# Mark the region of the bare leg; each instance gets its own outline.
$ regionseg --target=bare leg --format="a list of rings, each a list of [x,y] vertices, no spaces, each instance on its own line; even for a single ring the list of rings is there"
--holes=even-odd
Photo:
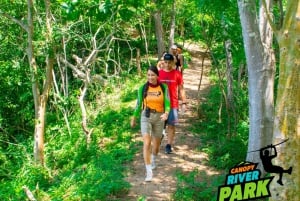
[[[151,163],[150,159],[151,151],[151,136],[149,134],[145,134],[144,136],[143,134],[143,153],[144,161],[145,165],[149,165]]]
[[[168,143],[168,144],[173,145],[174,144],[175,132],[175,126],[171,125],[168,125],[168,141],[167,139]]]
[[[143,134],[143,153],[146,170],[146,174],[147,172],[146,176],[145,181],[148,181],[147,182],[152,180],[152,175],[153,177],[152,171],[150,158],[151,156],[151,136],[149,134],[145,134],[144,136]]]
[[[151,163],[151,168],[154,169],[156,168],[156,164],[155,160],[157,155],[158,155],[161,141],[161,137],[153,137],[152,140],[152,148]]]
[[[157,155],[159,151],[161,141],[161,137],[153,137],[152,140],[152,144],[153,142],[152,147],[152,153],[153,155]]]

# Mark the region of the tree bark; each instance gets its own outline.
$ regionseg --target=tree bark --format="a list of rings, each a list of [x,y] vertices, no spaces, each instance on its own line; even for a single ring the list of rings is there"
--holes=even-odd
[[[161,15],[161,13],[159,9],[157,9],[154,13],[153,15],[155,24],[155,32],[157,43],[158,60],[160,58],[164,51],[166,51],[164,43],[163,30]]]
[[[249,151],[257,150],[266,145],[272,140],[272,123],[273,121],[272,116],[265,115],[271,110],[270,114],[272,114],[273,109],[272,102],[273,81],[270,75],[275,63],[270,63],[268,56],[269,50],[265,49],[264,39],[259,30],[259,26],[256,11],[256,6],[255,1],[248,1],[238,0],[238,4],[242,28],[245,51],[248,70],[249,100],[249,109],[250,123],[248,143],[248,153],[246,159],[248,161],[259,163],[258,167],[264,174],[264,169],[262,168],[260,159],[259,152],[251,152]],[[263,21],[267,19],[259,19]]]
[[[175,31],[176,23],[176,0],[174,0],[172,5],[171,18],[171,23],[170,23],[171,25],[170,30],[169,43],[169,47],[174,44]]]
[[[234,101],[233,82],[233,70],[232,61],[231,46],[231,42],[230,40],[226,40],[224,46],[225,46],[226,56],[226,68],[227,88],[227,96],[224,98],[227,98],[226,104],[228,118],[227,119],[228,134],[229,136],[237,134],[236,133],[237,117],[235,110]],[[234,124],[232,129],[232,123],[233,123]],[[233,118],[233,122],[232,122],[232,118]]]
[[[28,199],[31,201],[36,201],[36,199],[33,194],[29,189],[27,186],[23,186],[22,188],[26,194]]]
[[[50,1],[45,0],[46,18],[46,44],[48,44],[48,51],[46,57],[46,74],[43,87],[42,89],[42,93],[40,93],[39,85],[38,80],[39,82],[38,68],[35,57],[34,52],[33,40],[34,30],[34,5],[32,0],[28,0],[28,30],[27,34],[28,34],[27,40],[28,44],[27,51],[28,58],[31,71],[32,87],[35,109],[35,119],[34,142],[34,155],[35,161],[43,165],[44,165],[44,142],[45,122],[46,108],[48,97],[49,92],[52,86],[52,73],[54,61],[54,51],[52,47],[52,40],[51,42],[52,35],[51,24],[50,5]]]
[[[142,75],[141,64],[140,50],[138,47],[136,50],[137,54],[136,55],[136,62],[138,75],[141,76]]]
[[[264,48],[263,50],[264,60],[264,65],[262,69],[263,71],[263,78],[264,82],[262,86],[263,88],[263,110],[263,130],[264,136],[262,144],[265,145],[269,144],[270,141],[272,141],[273,132],[274,116],[274,84],[276,64],[275,63],[275,55],[273,47],[272,49],[273,43],[273,31],[268,20],[267,14],[271,14],[273,7],[272,0],[263,0],[265,4],[264,7],[262,2],[260,3],[259,18],[259,27],[262,44]]]
[[[272,194],[270,201],[295,200],[300,200],[299,188],[300,186],[300,138],[299,140],[300,132],[300,63],[300,41],[299,37],[300,33],[300,0],[288,0],[286,7],[286,15],[284,20],[282,29],[278,33],[277,38],[280,50],[279,79],[276,105],[275,112],[274,131],[273,144],[281,141],[285,139],[289,139],[287,142],[278,147],[278,156],[274,159],[276,164],[286,169],[292,167],[293,169],[292,174],[283,174],[283,186],[278,185],[276,182],[272,182],[270,187]],[[276,174],[275,177],[279,177]]]

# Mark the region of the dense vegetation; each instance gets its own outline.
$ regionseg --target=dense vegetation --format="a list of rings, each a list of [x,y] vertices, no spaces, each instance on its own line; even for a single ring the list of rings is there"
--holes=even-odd
[[[45,149],[45,166],[34,163],[33,156],[34,108],[29,66],[26,54],[26,35],[18,25],[8,18],[0,18],[0,70],[0,86],[2,94],[0,98],[0,164],[0,200],[26,200],[27,197],[22,188],[27,186],[38,200],[117,200],[127,193],[130,186],[124,179],[134,155],[138,150],[133,134],[136,130],[129,128],[129,120],[136,96],[136,88],[145,78],[137,75],[136,60],[137,49],[141,50],[142,74],[150,63],[155,63],[157,57],[156,52],[155,30],[151,10],[158,8],[162,10],[163,25],[165,29],[165,39],[169,36],[172,1],[164,1],[159,5],[142,1],[94,1],[56,1],[52,6],[52,12],[56,22],[53,28],[54,34],[54,44],[57,56],[54,71],[54,83],[49,98],[46,116]],[[221,170],[226,169],[245,159],[248,133],[248,110],[247,77],[244,69],[245,59],[237,7],[235,1],[227,0],[223,1],[209,0],[193,1],[179,0],[177,4],[175,41],[181,44],[188,42],[201,44],[210,56],[212,63],[210,75],[212,85],[206,102],[199,105],[199,121],[194,123],[190,129],[195,133],[195,138],[202,141],[199,151],[205,151],[209,156],[209,165]],[[78,97],[83,83],[70,69],[62,64],[58,58],[62,56],[73,63],[72,56],[74,54],[82,58],[88,56],[93,46],[93,38],[101,48],[94,62],[90,64],[91,74],[101,76],[105,83],[94,83],[89,86],[85,101],[88,117],[88,127],[92,129],[91,143],[87,144],[85,135],[82,128],[82,115],[78,101]],[[178,172],[178,189],[174,195],[175,200],[214,200],[217,188],[223,181],[223,177],[207,178],[196,170],[188,176]],[[226,94],[226,56],[224,44],[228,40],[232,41],[234,103],[237,115],[235,120],[229,115],[226,107],[224,93]],[[44,42],[43,2],[35,5],[40,15],[35,24],[37,31],[34,38],[38,58],[40,82],[43,83],[46,48]],[[26,15],[26,5],[21,1],[5,1],[0,9],[2,14],[6,12],[17,19],[23,19]],[[228,124],[232,129],[228,131]],[[197,179],[202,178],[207,181]]]

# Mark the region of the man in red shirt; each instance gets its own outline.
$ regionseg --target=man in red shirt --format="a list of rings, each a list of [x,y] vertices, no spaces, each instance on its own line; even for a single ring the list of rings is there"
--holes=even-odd
[[[183,112],[185,111],[186,101],[185,92],[183,87],[183,83],[182,74],[178,71],[174,69],[174,64],[175,66],[173,55],[166,53],[168,54],[164,54],[165,68],[159,71],[159,78],[160,82],[168,84],[171,105],[171,109],[168,118],[167,122],[168,128],[168,135],[167,144],[165,148],[165,152],[169,155],[172,151],[172,146],[174,143],[175,131],[175,127],[178,123],[178,114],[179,104],[178,93],[180,93],[180,97],[182,98],[182,108],[181,108]]]

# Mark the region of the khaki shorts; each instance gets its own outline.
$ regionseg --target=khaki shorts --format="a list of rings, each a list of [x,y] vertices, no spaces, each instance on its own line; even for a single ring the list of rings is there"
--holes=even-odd
[[[150,117],[148,119],[145,115],[145,111],[143,109],[141,116],[141,131],[142,135],[149,134],[153,136],[154,137],[162,137],[162,134],[164,125],[164,121],[162,121],[160,117],[163,113],[150,113]]]

